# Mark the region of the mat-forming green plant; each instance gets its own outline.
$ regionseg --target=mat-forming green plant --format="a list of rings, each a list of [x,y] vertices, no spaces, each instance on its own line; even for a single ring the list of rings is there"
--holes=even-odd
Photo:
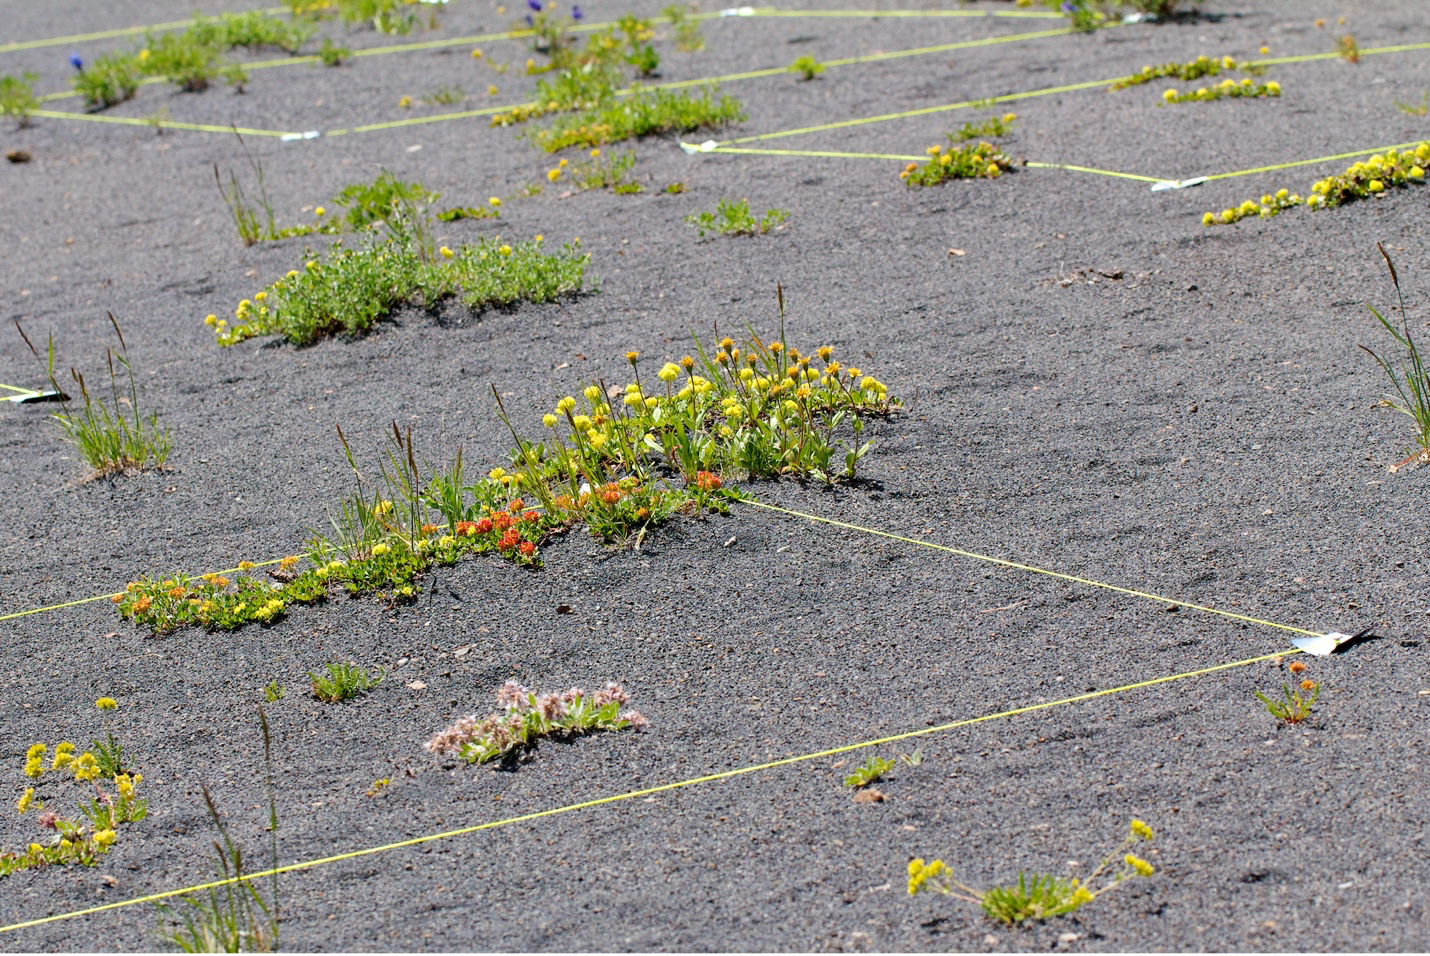
[[[947,865],[940,858],[927,862],[921,858],[912,859],[908,865],[908,893],[934,892],[980,905],[989,918],[1009,926],[1045,920],[1071,913],[1131,879],[1152,876],[1156,870],[1150,863],[1131,852],[1137,843],[1154,839],[1153,830],[1140,820],[1133,820],[1122,843],[1084,878],[1063,879],[1050,875],[1020,872],[1015,883],[980,891],[953,877]]]
[[[1192,91],[1183,93],[1175,89],[1167,89],[1162,96],[1163,103],[1168,105],[1195,102],[1215,101],[1225,98],[1256,98],[1279,97],[1281,93],[1281,86],[1275,81],[1257,84],[1247,77],[1238,82],[1228,78],[1211,87],[1200,87]]]
[[[736,201],[720,199],[714,212],[702,211],[687,216],[686,221],[696,228],[701,239],[708,235],[743,236],[764,235],[781,226],[788,218],[788,212],[780,209],[769,209],[761,219],[754,219],[747,198]]]
[[[454,753],[471,763],[483,763],[531,749],[544,737],[573,737],[601,731],[613,731],[629,728],[639,731],[647,725],[647,719],[636,710],[625,708],[630,698],[620,685],[612,683],[593,693],[574,687],[564,692],[538,695],[514,681],[508,681],[497,691],[497,700],[502,709],[478,720],[475,714],[462,718],[430,739],[423,747],[434,754]]]
[[[794,60],[788,68],[789,72],[799,74],[801,79],[805,81],[811,81],[824,72],[825,67],[811,56],[805,55]]]
[[[1139,72],[1120,79],[1110,84],[1109,90],[1114,91],[1148,83],[1163,78],[1172,78],[1190,82],[1208,76],[1218,76],[1224,71],[1240,70],[1255,75],[1264,75],[1265,67],[1255,63],[1239,62],[1232,56],[1224,56],[1216,58],[1200,55],[1195,60],[1184,62],[1170,62],[1156,66],[1146,66]]]
[[[132,54],[120,52],[109,52],[98,57],[87,66],[77,54],[70,58],[76,70],[73,80],[73,87],[91,110],[103,110],[134,97],[141,80],[141,74],[136,57]]]
[[[146,418],[141,414],[136,381],[122,333],[113,314],[108,315],[119,342],[119,353],[110,348],[106,350],[111,389],[109,402],[92,394],[83,375],[72,367],[69,373],[83,400],[83,408],[75,407],[55,377],[55,350],[52,336],[49,341],[46,354],[42,357],[16,320],[16,328],[35,357],[41,362],[52,388],[60,397],[61,410],[52,416],[64,440],[73,446],[97,475],[108,475],[126,471],[163,468],[172,447],[169,429],[159,427],[156,411]],[[128,396],[121,396],[120,370],[128,380]]]
[[[1414,339],[1395,267],[1381,243],[1376,244],[1385,260],[1396,291],[1400,318],[1398,325],[1387,318],[1372,306],[1367,306],[1401,351],[1402,355],[1381,354],[1363,345],[1359,346],[1373,357],[1385,373],[1396,395],[1384,398],[1385,405],[1412,417],[1416,426],[1416,439],[1421,447],[1420,457],[1430,459],[1430,373]]]
[[[726,94],[718,94],[717,84],[709,84],[691,92],[658,89],[639,91],[617,102],[560,117],[548,127],[531,131],[530,139],[549,153],[576,146],[592,147],[668,132],[687,133],[702,129],[713,129],[745,120],[746,115],[740,101]]]

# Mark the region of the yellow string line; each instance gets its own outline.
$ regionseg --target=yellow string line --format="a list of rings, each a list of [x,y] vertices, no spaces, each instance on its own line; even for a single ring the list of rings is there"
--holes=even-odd
[[[232,133],[235,127],[190,123],[166,119],[153,120],[142,118],[123,117],[84,113],[38,109],[30,111],[29,115],[36,117],[62,119],[135,126],[156,126],[165,129],[180,129],[209,132]],[[242,128],[237,128],[237,133],[259,137],[281,137],[285,135],[299,135],[283,131]]]
[[[36,390],[32,389],[18,387],[0,383],[0,388],[9,390],[24,394],[37,394]]]
[[[1249,169],[1211,175],[1205,177],[1207,181],[1235,177],[1344,159],[1388,151],[1415,147],[1430,138],[1426,137],[1407,143],[1394,144],[1373,148],[1271,165]]]
[[[716,146],[710,153],[724,153],[824,158],[845,158],[887,160],[911,162],[928,162],[928,155],[910,155],[833,151],[745,148]],[[1077,165],[1035,162],[1030,161],[1023,164],[1030,168],[1060,169],[1148,182],[1159,182],[1164,180],[1158,178]]]
[[[105,600],[111,600],[126,592],[115,592],[117,593],[97,595],[58,604],[50,605],[6,614],[0,617],[0,622],[16,619],[28,616]],[[253,568],[265,567],[280,563],[284,558],[279,558],[252,563]],[[244,570],[236,567],[213,572],[220,575],[234,573]]]
[[[308,869],[430,842],[531,821],[737,777],[757,772],[839,755],[862,749],[913,739],[991,721],[1078,703],[1098,698],[1211,674],[1300,653],[1295,648],[1186,672],[1150,679],[1043,703],[1028,705],[981,716],[810,753],[627,792],[480,824],[282,866],[262,871],[34,919],[0,927],[2,933],[135,905],[154,902],[186,894]]]
[[[18,41],[0,45],[0,53],[4,53],[36,48],[132,35],[153,31],[164,31],[178,29],[192,24],[193,19],[101,31],[90,33],[27,41]],[[287,7],[273,7],[258,11],[270,15],[287,11]]]
[[[1240,621],[1307,636],[1320,637],[1325,635],[1318,632],[1167,597],[981,554],[927,541],[869,528],[802,512],[792,510],[750,499],[741,499],[742,503],[756,507],[850,530],[937,550],[1004,567],[1035,573],[1078,584],[1100,588],[1123,594],[1208,613]]]
[[[1109,86],[1126,76],[1029,91],[873,116],[801,128],[735,138],[724,142],[735,144],[804,134],[927,115],[954,110],[978,107],[1036,97]],[[1430,43],[1376,48],[1361,51],[1363,56],[1430,48]],[[1340,54],[1311,54],[1302,56],[1256,61],[1257,64],[1323,59]],[[985,42],[1000,42],[1002,37]]]
[[[825,67],[837,67],[904,57],[926,55],[971,47],[1049,37],[1073,32],[1069,27],[1010,35],[1006,37],[957,42],[930,47],[863,55],[826,61]],[[403,119],[330,131],[325,136],[335,136],[412,126],[504,113],[516,108],[526,108],[537,105],[533,100],[524,103]],[[637,88],[628,87],[616,91],[617,96],[628,96],[642,90],[669,90],[693,87],[711,83],[722,83],[787,74],[789,70],[787,66],[689,80],[673,81]]]

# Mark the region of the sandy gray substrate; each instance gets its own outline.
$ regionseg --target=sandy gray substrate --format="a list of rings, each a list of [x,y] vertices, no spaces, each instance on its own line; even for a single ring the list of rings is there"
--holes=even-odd
[[[772,328],[774,283],[786,285],[792,342],[830,345],[917,403],[876,432],[865,483],[831,492],[789,484],[756,488],[767,501],[1317,630],[1374,628],[1382,638],[1310,667],[1327,689],[1310,725],[1279,731],[1253,698],[1287,677],[1265,663],[924,737],[924,764],[893,773],[882,805],[853,805],[834,757],[326,867],[284,881],[284,946],[312,949],[962,949],[1054,947],[1069,932],[1075,949],[1425,949],[1430,939],[1424,907],[1425,531],[1417,512],[1426,472],[1386,473],[1409,441],[1408,420],[1374,406],[1383,384],[1357,343],[1382,344],[1363,305],[1392,297],[1373,243],[1392,249],[1414,308],[1425,302],[1425,192],[1415,189],[1339,211],[1204,231],[1199,215],[1282,185],[1301,191],[1335,163],[1151,195],[1143,184],[1044,169],[916,193],[897,183],[897,163],[745,156],[685,157],[667,140],[635,146],[651,191],[631,198],[560,190],[507,202],[502,223],[458,224],[441,236],[581,237],[602,291],[560,305],[484,314],[406,314],[371,337],[298,349],[253,342],[219,351],[201,323],[301,261],[302,239],[243,250],[213,188],[210,164],[241,161],[230,136],[43,121],[0,139],[36,161],[3,169],[4,311],[95,376],[113,308],[144,376],[143,398],[175,431],[173,471],[90,484],[38,407],[5,408],[0,593],[6,612],[109,590],[144,572],[206,569],[292,551],[349,485],[333,423],[373,462],[389,421],[409,422],[431,457],[463,443],[469,462],[495,462],[507,444],[487,397],[495,381],[523,426],[590,378],[620,379],[628,347],[655,363],[684,353],[690,330]],[[674,526],[621,553],[576,536],[551,546],[541,574],[479,560],[431,575],[415,608],[340,599],[234,635],[144,636],[100,604],[5,623],[4,764],[16,796],[28,744],[95,735],[94,697],[112,694],[154,810],[96,869],[14,875],[0,896],[3,923],[186,884],[207,876],[206,782],[256,860],[264,843],[255,704],[272,678],[290,693],[268,710],[277,735],[281,859],[306,859],[1269,653],[1285,635],[741,508],[730,517]],[[1430,136],[1430,123],[1392,108],[1430,86],[1423,51],[1275,68],[1283,99],[1158,108],[1160,85],[1110,96],[1097,90],[1023,100],[1012,152],[1028,158],[1180,178]],[[1430,41],[1430,25],[1415,4],[1224,4],[1202,19],[832,69],[810,85],[779,77],[728,85],[750,108],[745,135],[1106,77],[1197,54],[1318,53],[1332,42],[1311,20],[1344,16],[1364,47]],[[248,92],[183,96],[150,86],[114,115],[324,130],[408,116],[395,103],[447,83],[520,97],[520,48],[484,43],[515,68],[500,78],[456,51],[367,58],[341,70],[256,70]],[[282,222],[383,166],[467,204],[540,180],[551,160],[478,119],[289,144],[258,143]],[[622,680],[652,720],[652,730],[543,746],[515,772],[443,765],[419,743],[513,675],[539,689]],[[907,858],[939,855],[975,885],[1091,860],[1136,815],[1159,829],[1158,876],[1042,928],[1006,932],[962,904],[901,892]],[[1040,30],[1044,20],[717,20],[703,54],[667,56],[668,79]],[[0,937],[10,950],[152,947],[153,910],[138,907]],[[916,154],[980,111],[960,111],[755,144]],[[6,40],[184,17],[191,5],[50,3],[14,12]],[[763,239],[699,242],[680,217],[729,195],[792,211],[788,227]],[[336,658],[401,667],[370,697],[332,708],[302,695],[304,672]],[[437,37],[505,28],[491,4],[453,4]],[[0,335],[0,382],[31,382],[33,362],[14,334]],[[66,47],[5,56],[62,88]],[[30,819],[0,824],[6,846],[30,839]]]

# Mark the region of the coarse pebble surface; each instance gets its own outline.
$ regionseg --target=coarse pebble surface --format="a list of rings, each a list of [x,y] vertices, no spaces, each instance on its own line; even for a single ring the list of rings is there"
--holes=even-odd
[[[624,196],[545,182],[555,159],[481,116],[288,142],[252,135],[280,223],[305,222],[342,187],[386,170],[441,191],[443,207],[508,197],[501,219],[440,225],[436,239],[581,240],[599,289],[552,305],[400,312],[370,335],[299,348],[257,339],[223,350],[203,323],[301,263],[326,237],[241,246],[213,180],[213,166],[247,171],[234,135],[48,118],[0,127],[0,145],[33,158],[0,167],[0,383],[35,385],[40,371],[8,319],[98,382],[114,312],[140,375],[140,402],[173,431],[169,469],[92,481],[41,405],[0,405],[0,614],[116,591],[140,575],[204,571],[298,552],[352,483],[334,425],[373,468],[390,423],[412,428],[419,452],[436,461],[462,447],[470,470],[502,463],[511,440],[491,409],[495,384],[520,430],[533,434],[554,400],[593,381],[625,382],[627,349],[656,364],[689,352],[691,333],[776,330],[775,284],[785,289],[788,339],[806,352],[826,343],[907,400],[905,411],[876,423],[860,480],[830,489],[788,480],[747,487],[771,504],[1319,632],[1373,630],[1373,639],[1307,665],[1324,690],[1309,722],[1280,727],[1253,695],[1279,693],[1290,659],[1262,662],[318,867],[281,879],[282,947],[309,950],[1402,950],[1430,949],[1426,902],[1427,549],[1424,469],[1389,470],[1414,442],[1410,419],[1378,405],[1387,383],[1360,346],[1388,344],[1365,304],[1394,304],[1378,241],[1395,257],[1415,330],[1430,320],[1426,190],[1418,185],[1338,208],[1204,229],[1201,215],[1341,170],[1349,158],[1152,193],[1148,182],[1047,167],[913,190],[895,160],[681,152],[673,135],[631,144],[644,194]],[[14,802],[28,746],[100,735],[99,695],[120,701],[109,721],[142,771],[150,817],[126,828],[99,866],[22,871],[0,881],[0,925],[195,884],[214,872],[206,784],[253,868],[269,859],[258,703],[275,679],[287,695],[270,705],[282,863],[321,857],[1289,650],[1289,633],[740,505],[727,517],[675,521],[622,551],[575,532],[545,546],[539,572],[480,557],[426,575],[415,605],[339,597],[230,634],[182,630],[159,639],[119,619],[108,600],[4,621],[0,796]],[[1004,148],[1016,158],[1181,180],[1430,138],[1428,118],[1396,109],[1430,89],[1430,50],[1272,65],[1280,98],[1162,106],[1163,81],[1110,94],[1099,87],[750,142],[746,147],[918,155],[965,122],[1016,111]],[[725,82],[750,117],[732,130],[685,137],[728,139],[1118,77],[1167,60],[1325,53],[1347,32],[1365,49],[1430,42],[1423,3],[1216,0],[1181,18],[831,67],[810,83],[786,74]],[[101,115],[298,132],[335,130],[522,101],[532,87],[522,41],[492,41],[252,71],[245,90],[184,94],[159,84]],[[703,52],[679,53],[661,31],[662,82],[1058,29],[1059,19],[808,17],[711,18]],[[470,766],[421,747],[458,715],[486,712],[509,677],[540,691],[622,682],[651,727],[542,744],[513,767]],[[1091,868],[1136,817],[1155,827],[1154,875],[1049,923],[1007,929],[959,900],[904,892],[908,859],[938,857],[976,887],[1010,882],[1022,869],[1071,876]],[[10,3],[0,44],[234,10],[219,0]],[[1,934],[6,950],[153,949],[159,916],[147,903]],[[519,16],[488,0],[454,0],[406,38],[323,26],[354,49],[505,31]],[[738,197],[791,215],[769,236],[699,240],[683,217]],[[0,72],[37,71],[41,93],[66,88],[70,56],[133,46],[122,38],[0,52]],[[342,705],[313,700],[304,674],[334,659],[388,669],[375,691]],[[883,802],[855,803],[842,778],[868,756],[912,753],[880,784]],[[587,22],[659,13],[652,0],[590,0]],[[0,846],[23,847],[38,834],[33,815],[4,812]],[[424,106],[421,95],[448,85],[470,93],[460,106]],[[48,784],[52,808],[65,809],[79,788]],[[1012,4],[985,0],[958,9],[1015,13]]]

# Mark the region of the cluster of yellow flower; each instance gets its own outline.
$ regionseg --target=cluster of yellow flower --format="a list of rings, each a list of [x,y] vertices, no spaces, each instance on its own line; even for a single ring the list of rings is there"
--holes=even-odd
[[[985,141],[969,146],[951,146],[946,149],[937,145],[931,147],[926,151],[931,159],[922,165],[912,162],[908,163],[899,177],[911,186],[929,186],[951,179],[984,178],[995,179],[1013,168],[1013,160],[993,144]]]
[[[1425,166],[1430,164],[1430,142],[1422,142],[1410,151],[1390,150],[1353,164],[1340,175],[1327,177],[1314,183],[1309,194],[1305,199],[1284,189],[1262,196],[1259,202],[1248,199],[1238,206],[1228,208],[1219,213],[1207,212],[1202,217],[1203,224],[1207,226],[1231,224],[1251,216],[1268,218],[1294,206],[1304,205],[1312,209],[1330,208],[1349,201],[1379,196],[1389,187],[1423,183],[1426,175]]]
[[[1227,79],[1212,87],[1202,87],[1187,93],[1182,93],[1175,89],[1169,89],[1163,92],[1163,103],[1170,104],[1204,101],[1213,101],[1225,98],[1246,98],[1279,97],[1281,93],[1281,86],[1275,81],[1255,85],[1250,78],[1244,78],[1239,82]]]
[[[908,865],[908,884],[907,889],[909,895],[917,895],[924,887],[928,880],[947,872],[948,868],[942,860],[936,859],[926,864],[923,858],[913,858]]]
[[[1412,151],[1391,150],[1350,166],[1339,176],[1328,177],[1313,184],[1308,204],[1315,208],[1335,206],[1349,200],[1382,194],[1388,186],[1405,186],[1412,182],[1424,182],[1426,164],[1430,164],[1430,143],[1422,142]]]
[[[1302,204],[1301,196],[1280,188],[1275,194],[1264,194],[1259,201],[1247,200],[1235,207],[1229,207],[1220,213],[1206,212],[1202,220],[1205,226],[1220,225],[1228,225],[1250,216],[1269,218],[1285,210]]]
[[[1157,66],[1148,65],[1137,73],[1116,81],[1109,86],[1109,90],[1118,90],[1151,82],[1157,79],[1171,77],[1187,81],[1192,81],[1207,76],[1219,75],[1223,70],[1235,70],[1238,65],[1236,60],[1230,56],[1216,58],[1200,55],[1195,60],[1183,63],[1171,62]]]

